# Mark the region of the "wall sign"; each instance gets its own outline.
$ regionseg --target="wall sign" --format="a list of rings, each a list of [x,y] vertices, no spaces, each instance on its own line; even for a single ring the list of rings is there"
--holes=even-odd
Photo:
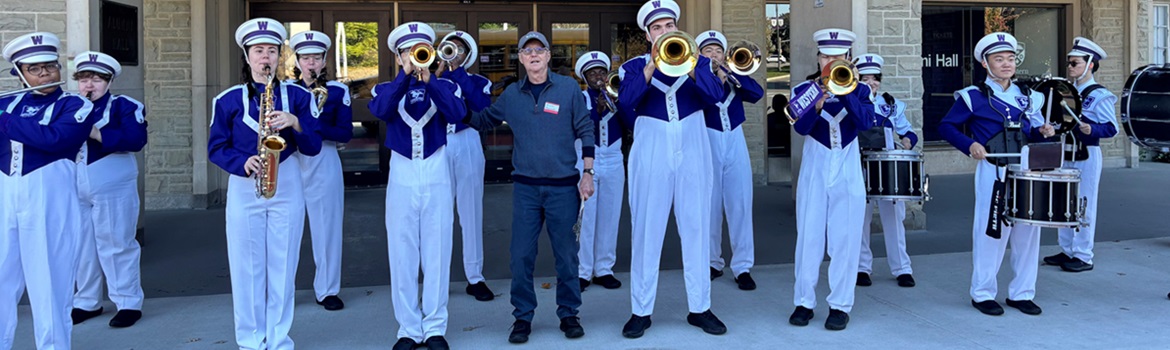
[[[139,34],[139,16],[137,7],[127,5],[106,0],[102,0],[100,6],[100,51],[114,57],[122,66],[138,66],[139,54],[138,38]]]

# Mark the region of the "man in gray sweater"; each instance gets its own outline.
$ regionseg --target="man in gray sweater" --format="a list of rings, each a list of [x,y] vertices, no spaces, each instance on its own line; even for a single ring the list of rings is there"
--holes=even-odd
[[[511,300],[516,320],[509,338],[511,343],[525,343],[528,339],[537,302],[533,282],[533,272],[537,251],[538,236],[546,219],[557,271],[556,313],[560,320],[560,328],[567,338],[578,338],[585,334],[577,316],[581,300],[581,291],[577,279],[579,243],[573,230],[582,200],[592,195],[594,129],[580,87],[573,78],[549,72],[550,53],[547,39],[540,32],[529,32],[519,39],[519,58],[527,73],[526,79],[509,86],[489,108],[472,114],[463,121],[468,125],[480,130],[493,128],[503,122],[508,122],[514,135],[513,166],[514,195],[511,249]],[[574,142],[579,138],[583,145],[584,176],[577,173]]]

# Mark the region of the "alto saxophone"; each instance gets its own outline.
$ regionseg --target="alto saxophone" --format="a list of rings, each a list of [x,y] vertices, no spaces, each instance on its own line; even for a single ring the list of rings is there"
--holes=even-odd
[[[323,74],[319,73],[314,74],[314,86],[311,92],[317,102],[318,112],[323,111],[328,97],[327,83],[323,77]]]
[[[286,142],[270,125],[268,114],[275,111],[274,96],[274,87],[279,83],[272,75],[270,68],[266,68],[268,75],[268,81],[264,92],[260,98],[259,114],[258,149],[258,154],[260,158],[260,170],[256,177],[256,198],[263,197],[270,200],[276,193],[279,162],[281,153],[286,147]]]

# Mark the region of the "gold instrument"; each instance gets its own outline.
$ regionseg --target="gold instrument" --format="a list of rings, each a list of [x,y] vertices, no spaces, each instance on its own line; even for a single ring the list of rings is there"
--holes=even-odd
[[[460,52],[459,47],[453,42],[448,40],[441,42],[437,48],[438,54],[439,59],[448,63],[449,66],[453,71],[454,67],[450,67],[454,62]]]
[[[65,84],[64,80],[59,82],[55,82],[34,87],[30,87],[17,90],[10,91],[4,92],[0,92],[0,97],[11,96],[9,95],[14,95],[26,92],[35,91],[51,87],[59,86]]]
[[[620,75],[616,72],[612,72],[608,74],[603,90],[609,97],[615,101],[618,99],[619,93],[619,89],[621,80]]]
[[[430,66],[436,58],[436,52],[434,47],[429,43],[424,42],[416,44],[409,49],[410,61],[413,66],[423,69],[429,69]],[[422,74],[421,72],[416,72],[416,77]]]
[[[668,33],[662,34],[655,42],[653,46],[653,53],[652,58],[658,70],[664,74],[671,77],[679,77],[691,73],[697,64],[698,58],[698,47],[692,36],[682,31],[674,31]]]
[[[758,45],[748,41],[740,41],[731,47],[730,54],[725,57],[726,64],[719,67],[727,73],[728,80],[732,82],[735,87],[741,87],[742,85],[737,78],[732,73],[745,76],[753,74],[758,69],[761,64],[761,54]]]
[[[286,148],[286,142],[270,125],[269,114],[275,111],[274,94],[274,88],[280,82],[273,77],[271,67],[265,66],[268,81],[264,92],[260,98],[259,114],[258,149],[258,154],[260,158],[260,171],[256,175],[256,192],[257,198],[263,197],[270,200],[276,194],[278,170],[281,152]]]
[[[311,92],[315,99],[318,108],[318,112],[323,111],[328,97],[327,82],[323,78],[323,74],[318,73],[314,75],[314,86],[311,91]]]
[[[858,86],[858,78],[854,73],[854,68],[850,61],[843,59],[836,59],[823,66],[820,83],[826,92],[839,96],[849,94]]]

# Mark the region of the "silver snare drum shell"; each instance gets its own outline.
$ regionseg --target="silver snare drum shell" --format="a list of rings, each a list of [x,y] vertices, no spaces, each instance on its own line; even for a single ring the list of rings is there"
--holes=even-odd
[[[1080,174],[1079,169],[1058,169],[1046,171],[1024,171],[1018,164],[1008,165],[1006,191],[1007,195],[1004,215],[1013,222],[1030,224],[1035,226],[1057,228],[1078,228],[1088,224],[1084,220],[1085,200],[1079,194]]]
[[[895,201],[917,201],[922,202],[930,199],[928,191],[929,178],[924,174],[922,154],[916,151],[908,150],[868,150],[862,152],[862,161],[863,179],[866,185],[867,199],[877,199]]]

